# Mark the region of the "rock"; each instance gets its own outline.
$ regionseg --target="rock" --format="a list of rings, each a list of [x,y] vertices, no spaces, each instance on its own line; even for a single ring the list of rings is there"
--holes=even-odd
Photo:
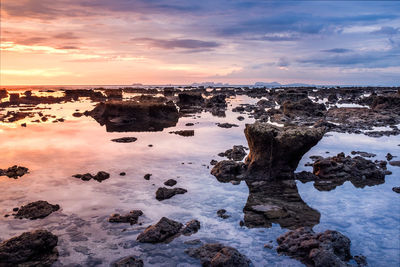
[[[219,162],[218,161],[213,159],[213,160],[210,161],[210,165],[215,165]]]
[[[126,174],[126,172],[122,172],[118,175],[123,176],[127,175]]]
[[[160,187],[156,192],[156,199],[160,201],[171,198],[177,194],[184,194],[188,191],[186,189],[180,188],[175,188],[171,189],[164,187]]]
[[[137,223],[138,222],[138,218],[143,215],[143,212],[140,210],[133,210],[129,213],[124,215],[117,214],[113,214],[109,217],[108,221],[112,223],[129,223],[132,225]]]
[[[374,157],[377,155],[373,153],[364,152],[360,151],[352,151],[351,154],[354,155],[359,155],[363,157],[369,158]]]
[[[302,199],[300,195],[295,181],[291,180],[261,181],[255,181],[249,180],[245,182],[249,188],[249,195],[246,204],[243,209],[244,215],[244,225],[250,228],[259,228],[257,227],[267,228],[272,227],[272,224],[279,224],[281,228],[294,229],[305,226],[311,227],[318,224],[320,221],[320,213],[306,204]]]
[[[206,244],[198,248],[191,248],[185,251],[188,255],[201,261],[202,266],[219,267],[243,267],[250,266],[251,262],[246,256],[242,255],[239,251],[234,248],[217,243],[213,243],[211,244]]]
[[[278,179],[293,178],[295,169],[304,154],[319,142],[325,133],[325,128],[312,128],[296,126],[282,128],[266,123],[261,123],[257,122],[253,124],[246,124],[245,133],[250,150],[249,154],[245,161],[247,168],[247,176],[253,179]]]
[[[194,126],[194,123],[186,123],[185,126]]]
[[[393,187],[392,190],[397,193],[400,193],[400,187]]]
[[[144,230],[137,238],[137,242],[138,241],[142,243],[158,243],[166,241],[172,238],[179,233],[183,225],[183,224],[167,218],[166,217],[162,217],[159,222],[158,221],[155,225],[151,225]]]
[[[28,168],[15,165],[11,167],[10,167],[7,169],[0,169],[0,176],[6,176],[10,178],[19,179],[17,178],[21,177],[27,173],[28,173],[29,169]]]
[[[173,134],[174,134],[186,137],[194,136],[194,130],[181,130],[177,131],[172,131],[168,133]]]
[[[121,138],[111,139],[111,141],[119,143],[129,143],[137,141],[137,138],[133,137],[123,137]]]
[[[324,104],[320,104],[312,102],[309,98],[305,98],[298,101],[293,102],[289,100],[290,101],[285,101],[281,107],[282,110],[284,115],[291,117],[303,116],[304,117],[323,117],[326,111],[326,108]]]
[[[192,220],[188,222],[187,222],[183,229],[182,229],[181,233],[186,236],[189,236],[193,234],[197,233],[200,228],[200,222],[197,220]]]
[[[400,161],[391,161],[388,163],[392,166],[396,166],[400,167]]]
[[[273,249],[273,245],[269,244],[264,244],[264,248]]]
[[[218,218],[219,217],[223,219],[226,219],[230,217],[230,215],[226,214],[227,211],[225,209],[221,209],[217,211]]]
[[[246,155],[247,154],[245,150],[246,149],[244,146],[240,145],[234,145],[232,149],[229,149],[224,152],[225,153],[221,153],[220,152],[221,156],[225,156],[229,159],[236,161],[242,161],[243,159]]]
[[[97,180],[95,181],[101,182],[109,178],[110,176],[110,174],[106,172],[103,171],[99,171],[96,175],[93,176],[93,175],[89,173],[83,174],[76,174],[71,177],[74,177],[80,179],[84,181],[88,181],[92,179]]]
[[[237,120],[242,121],[245,119],[243,116],[239,116],[238,115]]]
[[[284,234],[278,237],[277,241],[279,245],[277,249],[278,253],[282,253],[294,258],[298,259],[308,266],[317,266],[321,267],[328,266],[347,266],[345,262],[346,262],[352,258],[350,251],[350,239],[336,231],[328,230],[322,233],[316,233],[310,228],[306,227],[302,227]]]
[[[53,205],[47,202],[47,201],[40,200],[28,204],[19,208],[17,213],[15,215],[16,218],[22,218],[31,219],[31,220],[44,218],[46,217],[55,211],[59,210],[61,206],[57,205]]]
[[[58,259],[58,252],[56,248],[58,241],[58,237],[45,230],[38,230],[30,232],[26,232],[18,236],[2,242],[0,245],[0,266],[50,266]]]
[[[177,181],[173,179],[171,179],[167,180],[165,183],[164,181],[164,185],[171,186],[171,187],[177,184]]]
[[[145,174],[144,177],[145,180],[150,180],[150,177],[153,175],[151,174]]]
[[[344,153],[340,153],[336,156],[325,158],[321,158],[315,161],[313,165],[313,174],[319,178],[315,179],[314,185],[318,190],[325,191],[329,191],[344,183],[345,181],[349,181],[356,187],[360,187],[371,186],[384,183],[386,171],[386,162],[373,162],[362,157],[358,156],[353,158],[349,156],[346,157]]]
[[[357,264],[357,266],[361,267],[369,265],[367,263],[366,257],[362,255],[358,255],[353,257],[355,261]]]
[[[217,126],[222,128],[226,128],[239,127],[237,124],[225,123],[217,123]]]
[[[219,162],[212,168],[211,173],[213,175],[217,178],[218,181],[223,182],[228,182],[232,181],[241,180],[243,179],[243,175],[245,172],[245,164],[241,162],[236,162],[232,160],[224,160]]]
[[[393,159],[393,155],[392,155],[389,153],[387,153],[386,158],[389,162],[390,161]]]
[[[135,256],[128,256],[116,261],[111,264],[111,267],[144,267],[143,260],[142,260]]]
[[[91,111],[84,114],[91,116],[101,125],[106,125],[106,130],[109,132],[121,132],[134,131],[138,132],[145,131],[161,131],[165,128],[175,126],[179,119],[179,115],[175,105],[171,102],[166,103],[155,101],[156,100],[142,102],[130,101],[121,101],[114,100],[100,103]]]

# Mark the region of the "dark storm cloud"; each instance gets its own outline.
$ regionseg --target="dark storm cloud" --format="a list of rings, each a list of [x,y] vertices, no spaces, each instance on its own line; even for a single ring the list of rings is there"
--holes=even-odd
[[[339,48],[332,48],[334,49],[321,50],[322,52],[333,53],[346,53],[352,51],[351,49]]]

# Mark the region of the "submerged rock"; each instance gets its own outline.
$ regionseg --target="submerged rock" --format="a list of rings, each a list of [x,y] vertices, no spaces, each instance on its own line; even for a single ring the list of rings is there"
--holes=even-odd
[[[171,102],[164,103],[155,101],[151,102],[119,101],[109,101],[100,103],[91,111],[86,113],[86,115],[92,116],[96,121],[102,125],[106,125],[106,130],[110,132],[145,131],[161,131],[165,128],[175,126],[178,121],[178,111],[175,105]]]
[[[137,242],[138,241],[142,243],[158,243],[166,241],[174,236],[178,234],[183,226],[183,224],[165,217],[162,217],[159,222],[158,221],[155,225],[151,225],[144,230],[137,238]]]
[[[226,128],[239,127],[237,124],[227,123],[217,123],[217,126],[222,128]]]
[[[188,255],[201,261],[202,266],[219,267],[243,267],[250,266],[251,262],[246,256],[241,254],[239,251],[232,247],[227,246],[217,243],[210,244],[206,244],[198,248],[191,248],[185,251]]]
[[[180,188],[174,188],[170,189],[165,187],[160,187],[156,192],[156,199],[160,201],[171,198],[177,194],[184,194],[188,191],[186,189]]]
[[[53,205],[47,202],[48,201],[38,200],[40,201],[33,202],[23,206],[19,208],[17,213],[15,215],[16,218],[22,218],[31,219],[31,220],[44,218],[46,217],[55,211],[59,210],[61,206],[57,205]]]
[[[228,212],[224,209],[221,209],[217,211],[217,216],[223,219],[226,219],[230,217],[231,216],[225,213]]]
[[[116,261],[111,264],[111,267],[142,267],[144,266],[143,262],[144,261],[139,258],[135,256],[128,256]]]
[[[173,134],[174,134],[186,137],[194,136],[194,130],[181,130],[177,131],[172,131],[168,133]]]
[[[261,123],[257,122],[253,124],[246,124],[245,133],[250,150],[249,154],[245,161],[247,168],[247,176],[253,179],[277,179],[292,178],[295,170],[299,162],[304,154],[321,140],[325,132],[325,128],[312,128],[296,126],[286,127],[279,127],[266,123]]]
[[[88,181],[92,179],[97,180],[95,181],[101,182],[109,178],[110,176],[110,174],[106,172],[103,171],[99,171],[96,175],[93,176],[93,175],[89,173],[83,174],[76,174],[71,177],[74,177],[80,179],[84,181]]]
[[[2,242],[0,245],[0,266],[50,266],[58,259],[58,252],[56,248],[58,241],[58,237],[45,230],[37,230],[30,232],[26,232],[18,236]]]
[[[6,176],[10,178],[19,179],[17,178],[21,177],[27,173],[28,173],[29,169],[25,167],[15,165],[11,167],[10,167],[7,169],[0,169],[0,176]]]
[[[123,215],[117,214],[113,214],[109,217],[108,221],[112,223],[129,223],[132,225],[137,223],[138,222],[138,218],[143,215],[143,212],[140,210],[132,210],[134,211],[130,211],[130,213]]]
[[[400,161],[391,161],[388,163],[392,166],[396,166],[400,167]]]
[[[321,267],[330,266],[347,266],[345,262],[346,262],[352,258],[350,251],[350,239],[339,232],[330,230],[328,230],[322,233],[315,233],[311,228],[303,227],[298,229],[288,232],[278,237],[277,241],[279,245],[277,249],[278,253],[282,253],[294,258],[298,259],[308,266],[317,266]]]
[[[133,137],[124,137],[120,138],[112,139],[111,141],[119,143],[129,143],[137,141],[137,138]]]

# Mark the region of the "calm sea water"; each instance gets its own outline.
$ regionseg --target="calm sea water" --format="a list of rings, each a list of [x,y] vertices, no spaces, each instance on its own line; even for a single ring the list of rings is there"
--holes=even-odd
[[[44,114],[50,114],[65,118],[66,122],[30,124],[25,128],[15,124],[0,124],[0,169],[16,164],[30,168],[30,173],[16,180],[0,176],[0,215],[10,214],[12,208],[41,199],[61,206],[61,210],[41,220],[19,220],[0,216],[0,239],[4,240],[26,231],[41,228],[47,229],[59,236],[60,257],[56,265],[80,264],[97,263],[101,266],[108,266],[110,262],[127,255],[141,256],[147,266],[199,266],[199,262],[187,256],[183,251],[192,246],[184,243],[189,240],[199,239],[203,242],[220,242],[234,247],[251,259],[255,266],[303,266],[300,262],[277,254],[275,250],[264,248],[264,244],[271,242],[276,248],[276,238],[287,231],[276,224],[269,228],[246,228],[239,225],[248,196],[249,190],[244,182],[238,185],[218,182],[210,173],[209,163],[211,159],[221,159],[217,154],[236,145],[247,145],[243,132],[245,124],[255,121],[247,117],[242,123],[235,118],[240,114],[231,112],[232,108],[241,103],[254,103],[259,100],[241,96],[230,99],[226,118],[213,117],[210,113],[202,113],[180,119],[177,125],[160,132],[110,133],[90,117],[75,118],[71,115],[78,109],[82,112],[93,108],[94,104],[87,100],[70,103],[39,106]],[[298,192],[307,205],[319,211],[321,215],[320,223],[313,228],[318,231],[329,229],[340,231],[352,240],[351,250],[353,255],[364,254],[370,266],[400,266],[400,195],[392,191],[392,186],[400,186],[400,167],[387,166],[394,173],[386,177],[386,182],[380,185],[356,189],[349,181],[329,192],[322,192],[315,189],[312,183],[297,182]],[[376,138],[359,135],[329,133],[305,155],[299,165],[298,170],[311,170],[304,166],[310,155],[333,155],[340,152],[350,153],[353,149],[376,153],[376,159],[382,160],[387,152],[400,157],[400,136]],[[185,223],[193,218],[201,221],[201,231],[189,237],[180,236],[168,244],[140,244],[135,241],[138,234],[150,224],[155,223],[163,216]],[[160,202],[155,199],[155,191],[167,180],[172,178],[178,181],[177,186],[187,189],[188,193]],[[109,215],[116,212],[126,213],[134,209],[141,209],[144,213],[140,220],[143,225],[112,224],[107,221]],[[100,183],[93,181],[85,182],[71,177],[74,173],[95,173],[101,170],[110,172],[111,178]],[[181,137],[167,132],[182,129],[195,129],[194,137]],[[110,142],[112,138],[131,136],[139,138],[136,142],[125,144]],[[239,124],[238,128],[225,129],[215,126],[216,122],[229,122]],[[216,211],[223,208],[232,216],[225,220],[217,217]],[[150,182],[143,179],[145,173],[152,173]],[[191,128],[184,125],[189,122],[195,123]],[[118,176],[121,171],[127,172],[127,176]]]

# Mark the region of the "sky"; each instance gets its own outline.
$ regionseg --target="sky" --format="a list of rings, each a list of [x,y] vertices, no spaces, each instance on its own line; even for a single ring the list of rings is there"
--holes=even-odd
[[[110,85],[114,84],[129,85],[133,83],[154,84],[188,84],[207,81],[235,84],[252,84],[256,82],[266,82],[344,85],[400,85],[400,1],[308,1],[174,0],[1,0],[1,40],[0,85]]]

